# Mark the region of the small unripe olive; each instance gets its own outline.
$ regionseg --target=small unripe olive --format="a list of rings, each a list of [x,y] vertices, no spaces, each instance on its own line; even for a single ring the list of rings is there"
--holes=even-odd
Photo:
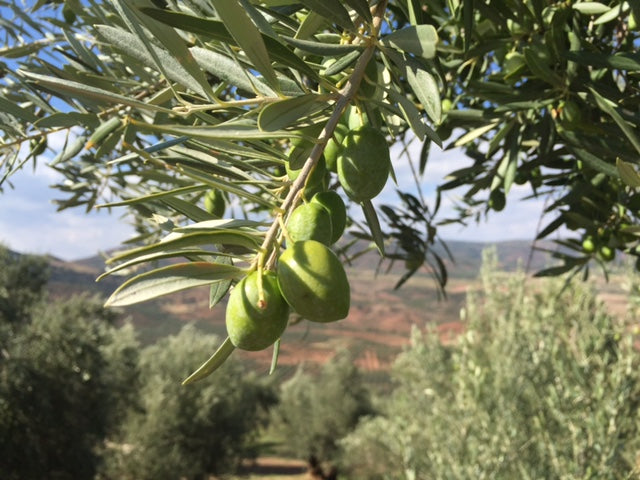
[[[342,141],[349,130],[348,126],[340,123],[335,128],[332,138],[329,139],[324,150],[324,156],[327,169],[333,172],[337,172],[337,159],[342,148]]]
[[[225,211],[226,205],[224,195],[221,191],[217,190],[210,190],[205,194],[204,203],[205,209],[211,214],[219,218],[223,217]]]
[[[275,273],[270,271],[262,272],[262,286],[263,298],[260,299],[259,272],[255,271],[240,281],[230,293],[226,310],[226,326],[229,337],[234,346],[243,350],[256,351],[265,349],[274,343],[282,334],[286,328],[288,320],[289,308],[279,289]]]
[[[598,253],[598,255],[602,261],[608,262],[612,261],[615,257],[616,253],[614,249],[606,245],[604,245],[599,248]]]
[[[596,245],[592,236],[588,236],[583,240],[582,244],[582,248],[585,253],[592,253],[596,250]]]
[[[506,196],[502,190],[497,189],[492,191],[490,195],[489,200],[488,206],[495,211],[501,211],[505,208],[506,204]]]

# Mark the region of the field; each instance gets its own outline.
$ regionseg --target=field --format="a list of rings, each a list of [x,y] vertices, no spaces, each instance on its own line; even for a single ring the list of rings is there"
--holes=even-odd
[[[393,289],[403,270],[397,265],[389,270],[375,271],[379,260],[375,252],[361,257],[356,264],[346,267],[351,286],[352,306],[348,318],[340,322],[324,324],[293,320],[283,338],[278,364],[280,375],[288,376],[301,362],[311,366],[323,363],[340,349],[348,349],[355,353],[358,365],[374,379],[384,374],[397,354],[409,343],[412,328],[436,327],[444,341],[451,341],[462,329],[459,314],[468,292],[479,288],[478,275],[483,250],[489,245],[479,243],[449,242],[456,263],[448,262],[449,274],[445,299],[439,292],[434,281],[426,269],[419,272],[398,290]],[[185,323],[192,323],[204,331],[225,338],[224,303],[210,309],[208,287],[178,293],[123,309],[123,317],[135,324],[142,344],[152,343],[157,339],[178,332]],[[65,296],[87,290],[106,298],[118,285],[123,278],[109,277],[95,284],[95,278],[102,272],[104,260],[98,256],[76,262],[63,262],[53,259],[50,291],[55,296]],[[530,259],[530,242],[503,242],[496,246],[501,265],[507,272],[522,269]],[[613,310],[620,311],[626,309],[626,298],[620,287],[620,282],[614,277],[608,283],[595,274],[598,279],[598,291]],[[257,371],[268,371],[271,360],[271,350],[257,353],[236,352],[237,356],[255,364]],[[531,257],[530,272],[547,266],[548,256],[535,251]]]
[[[453,341],[465,327],[459,317],[467,294],[479,288],[480,253],[485,246],[474,245],[454,252],[457,262],[448,264],[450,275],[446,290],[446,298],[442,297],[428,271],[423,269],[397,291],[394,287],[403,271],[399,267],[376,272],[378,259],[374,256],[362,257],[358,263],[347,268],[351,286],[352,307],[348,318],[336,323],[322,324],[294,320],[283,338],[277,372],[279,378],[287,378],[303,363],[306,369],[315,369],[341,349],[350,349],[372,388],[388,389],[388,369],[397,355],[409,343],[412,329],[435,328],[443,342]],[[208,288],[201,288],[180,293],[123,309],[123,317],[134,324],[143,343],[148,344],[167,335],[177,333],[184,324],[192,323],[204,331],[217,334],[221,339],[225,335],[224,318],[224,303],[209,310]],[[122,279],[110,278],[95,285],[93,281],[101,271],[102,260],[94,258],[71,263],[52,260],[52,278],[50,294],[61,297],[87,290],[105,297],[115,289]],[[266,456],[244,466],[242,474],[233,480],[281,479],[296,480],[310,479],[305,461],[277,457],[277,449]],[[607,283],[597,274],[591,276],[602,300],[606,302],[611,312],[622,313],[627,307],[627,299],[622,287],[621,275],[613,275]],[[525,265],[529,255],[528,244],[524,243],[503,245],[498,249],[504,270],[512,271]],[[257,372],[267,374],[271,360],[271,350],[257,353],[234,352],[234,356],[252,364]],[[532,271],[546,266],[544,258],[534,257]],[[194,369],[205,359],[193,358]],[[533,289],[537,280],[531,277],[529,281]]]

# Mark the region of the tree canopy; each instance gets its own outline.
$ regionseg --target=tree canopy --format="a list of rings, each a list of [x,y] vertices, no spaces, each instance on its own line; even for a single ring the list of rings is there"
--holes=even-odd
[[[47,158],[49,166],[61,173],[59,208],[127,208],[133,215],[138,236],[130,241],[133,247],[110,258],[108,274],[162,259],[179,258],[187,261],[143,272],[127,280],[107,302],[119,306],[186,288],[211,284],[211,305],[223,298],[230,285],[254,270],[273,270],[288,236],[287,222],[296,205],[308,202],[316,191],[336,190],[348,204],[350,234],[336,248],[347,260],[359,238],[368,240],[390,259],[406,261],[406,279],[425,263],[441,286],[446,283],[445,263],[433,247],[438,241],[438,227],[447,222],[466,222],[503,209],[514,183],[531,186],[531,196],[547,199],[546,214],[537,239],[564,232],[557,255],[563,262],[541,273],[555,274],[589,268],[590,260],[610,261],[619,250],[640,257],[638,219],[640,178],[635,169],[639,152],[638,29],[640,2],[615,0],[601,2],[521,0],[461,1],[248,0],[68,2],[38,1],[27,9],[19,2],[1,2],[4,30],[0,92],[1,144],[0,187],[27,162]],[[471,165],[451,172],[430,203],[420,189],[431,150],[462,147]],[[381,163],[378,155],[360,153],[355,132],[364,126],[383,134],[385,145],[419,143],[418,157],[401,156]],[[416,185],[398,184],[399,204],[379,205],[371,185],[401,170],[411,170]],[[439,217],[440,193],[456,188],[463,191],[456,217]],[[204,201],[212,189],[220,193],[217,214]],[[50,155],[44,155],[61,135],[65,144]]]

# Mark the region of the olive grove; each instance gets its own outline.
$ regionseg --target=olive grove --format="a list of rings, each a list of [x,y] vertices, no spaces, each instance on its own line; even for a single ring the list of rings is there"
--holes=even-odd
[[[237,332],[189,380],[201,378],[217,368],[237,347],[252,349],[275,343],[275,361],[281,329],[272,326],[288,309],[316,322],[343,319],[349,307],[348,281],[341,267],[368,241],[390,260],[404,260],[408,270],[401,283],[425,264],[443,288],[447,278],[444,261],[434,248],[442,223],[473,221],[504,208],[514,184],[530,185],[531,196],[545,198],[548,206],[537,239],[562,231],[556,264],[541,275],[587,271],[591,261],[609,262],[619,250],[639,257],[640,178],[637,173],[639,109],[638,1],[461,0],[348,0],[64,1],[29,3],[3,1],[0,97],[1,139],[0,187],[7,188],[13,173],[31,162],[45,161],[65,178],[58,185],[60,207],[127,209],[133,216],[137,233],[126,249],[110,257],[106,274],[132,273],[106,302],[110,306],[127,305],[186,288],[211,285],[211,306],[225,298],[230,286],[256,273],[254,280],[244,282],[233,313],[227,316],[229,330]],[[420,189],[431,150],[452,147],[462,148],[470,165],[451,172],[430,202]],[[375,197],[402,170],[410,169],[416,182],[397,185],[399,202],[382,206]],[[453,189],[462,192],[456,216],[440,215],[440,194]],[[389,157],[390,145],[420,145],[418,156]],[[47,151],[53,135],[66,138],[61,151]],[[178,260],[155,268],[155,260]],[[316,196],[334,191],[333,200]]]

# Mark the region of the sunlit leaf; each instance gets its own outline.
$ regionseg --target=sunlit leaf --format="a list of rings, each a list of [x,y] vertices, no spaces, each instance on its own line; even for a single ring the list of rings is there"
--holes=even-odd
[[[250,18],[243,7],[235,0],[212,0],[218,15],[231,35],[253,64],[253,65],[263,76],[270,87],[279,90],[279,87],[263,37]]]
[[[422,69],[415,69],[410,67],[406,69],[407,80],[429,117],[434,123],[439,124],[441,120],[441,110],[440,93],[438,85],[434,77],[428,72]]]
[[[143,255],[147,255],[160,252],[176,252],[176,255],[181,255],[180,250],[201,245],[212,245],[225,244],[244,247],[248,249],[258,249],[259,243],[255,236],[249,234],[236,231],[231,231],[219,230],[221,231],[201,232],[186,234],[171,234],[159,243],[138,247],[115,255],[107,260],[108,264],[129,260]]]
[[[405,52],[420,56],[426,59],[430,59],[434,57],[436,52],[436,45],[438,41],[438,35],[436,29],[431,25],[420,25],[416,26],[410,26],[394,32],[386,36],[381,39],[381,44],[387,47],[391,47],[396,48]]]
[[[136,276],[128,280],[115,290],[105,303],[105,307],[125,306],[141,302],[186,289],[210,284],[216,281],[231,278],[237,278],[246,273],[243,269],[228,265],[203,262],[193,262],[166,266]]]
[[[142,11],[154,18],[167,24],[186,31],[202,35],[206,38],[212,38],[216,40],[234,45],[236,44],[235,39],[231,36],[223,23],[219,21],[197,17],[182,13],[156,9],[143,8]],[[267,36],[262,36],[263,40],[271,59],[281,64],[295,69],[313,78],[317,78],[317,73],[298,57],[288,48],[277,41]]]
[[[212,96],[214,93],[208,94],[202,87],[184,67],[179,61],[166,50],[160,48],[154,45],[147,46],[135,35],[119,28],[105,25],[97,25],[96,28],[101,36],[112,45],[138,61],[142,64],[155,69],[161,72],[169,79],[205,96]]]
[[[596,15],[604,13],[610,10],[610,7],[604,4],[597,2],[590,2],[580,2],[572,4],[572,8],[585,15]]]
[[[150,104],[133,99],[120,94],[97,88],[73,81],[66,80],[54,77],[37,74],[32,72],[20,71],[22,75],[40,85],[48,87],[55,91],[85,98],[113,104],[128,106],[142,110],[158,112],[173,113],[169,110],[159,106]]]
[[[313,115],[328,108],[329,104],[328,100],[331,98],[323,95],[310,94],[296,97],[269,104],[262,109],[258,118],[258,126],[261,131],[272,132],[288,127],[292,127],[313,117]]]
[[[212,356],[186,379],[182,383],[182,385],[187,385],[193,382],[200,380],[209,376],[223,364],[235,349],[235,348],[228,336],[225,340]]]
[[[616,166],[620,174],[622,181],[631,187],[636,188],[640,187],[640,176],[635,169],[632,164],[623,161],[618,158],[616,162]]]

